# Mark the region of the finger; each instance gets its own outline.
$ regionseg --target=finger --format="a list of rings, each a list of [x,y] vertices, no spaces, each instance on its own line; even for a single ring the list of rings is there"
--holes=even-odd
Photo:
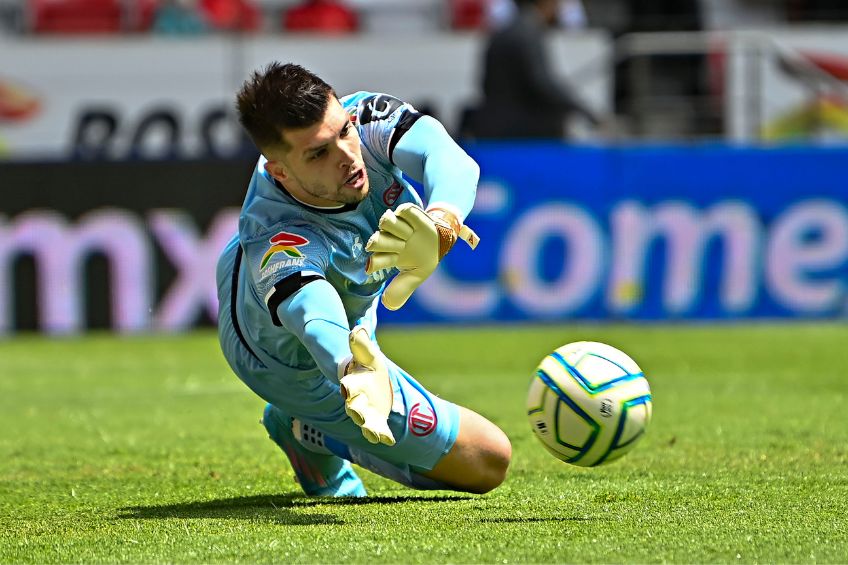
[[[398,218],[392,210],[387,210],[380,219],[379,224],[379,228],[381,231],[385,231],[405,240],[409,239],[414,231],[412,227],[405,220]]]
[[[367,378],[368,372],[363,372],[360,368],[360,372],[353,372],[341,378],[339,382],[342,396],[346,401],[354,397],[361,395],[366,389],[365,379]],[[361,367],[357,363],[356,367]]]
[[[380,417],[378,414],[371,412],[366,415],[369,416],[361,427],[363,430],[368,430],[375,440],[371,443],[381,443],[390,446],[395,444],[395,439],[386,419]],[[366,439],[372,440],[366,436]]]
[[[365,417],[370,406],[368,402],[367,397],[363,394],[359,394],[349,398],[345,403],[345,411],[357,426],[362,426],[365,421]]]
[[[429,230],[435,232],[435,225],[432,219],[418,206],[410,204],[400,205],[395,213],[396,216],[408,222],[414,231],[425,230]]]
[[[375,444],[379,444],[379,436],[372,431],[367,428],[363,426],[359,429],[361,429],[362,434],[369,443]]]
[[[366,267],[366,274],[371,274],[379,270],[391,268],[397,265],[398,258],[398,254],[394,253],[374,253],[369,259],[369,261]]]
[[[384,291],[381,300],[385,307],[391,310],[397,310],[404,305],[423,280],[420,276],[411,272],[402,272],[395,277],[387,286]]]
[[[349,343],[351,352],[355,361],[360,364],[370,368],[375,368],[377,363],[377,357],[379,353],[375,345],[370,339],[368,331],[363,326],[357,326],[349,333]]]
[[[404,249],[407,242],[387,232],[376,231],[369,239],[365,247],[366,250],[372,252],[383,252],[398,253]]]

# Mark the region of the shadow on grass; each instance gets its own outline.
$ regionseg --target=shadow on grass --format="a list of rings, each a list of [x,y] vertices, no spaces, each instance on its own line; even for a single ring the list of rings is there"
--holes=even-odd
[[[527,523],[550,522],[592,521],[595,520],[594,518],[577,516],[579,517],[519,517],[497,518],[483,518],[478,521],[485,523]]]
[[[297,509],[324,505],[333,506],[349,506],[379,504],[391,504],[413,502],[445,502],[465,500],[472,498],[463,496],[383,496],[359,498],[333,498],[327,497],[311,498],[300,495],[259,495],[218,499],[206,501],[130,507],[120,509],[117,517],[124,519],[212,518],[217,519],[264,520],[290,525],[345,524],[336,515],[324,514],[300,513]]]

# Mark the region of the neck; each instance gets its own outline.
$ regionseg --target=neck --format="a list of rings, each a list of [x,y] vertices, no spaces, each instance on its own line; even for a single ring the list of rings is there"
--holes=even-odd
[[[338,210],[344,208],[346,204],[322,200],[324,199],[310,198],[297,195],[294,193],[280,181],[272,176],[272,180],[275,185],[287,195],[299,203],[309,208],[328,211]]]
[[[345,205],[342,203],[336,203],[317,198],[311,199],[307,201],[299,197],[286,187],[286,189],[290,196],[298,202],[305,205],[315,208],[330,210],[340,208]]]

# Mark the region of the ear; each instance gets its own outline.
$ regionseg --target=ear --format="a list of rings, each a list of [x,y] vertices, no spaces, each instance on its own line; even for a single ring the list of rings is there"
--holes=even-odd
[[[264,167],[267,173],[280,182],[283,183],[289,178],[287,167],[280,161],[273,161],[269,160],[265,162]]]

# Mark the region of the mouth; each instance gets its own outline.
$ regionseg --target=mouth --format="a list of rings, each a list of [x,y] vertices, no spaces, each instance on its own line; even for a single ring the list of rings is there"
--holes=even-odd
[[[364,167],[358,169],[345,180],[344,185],[346,187],[354,189],[361,189],[364,185],[366,177],[365,171]]]

